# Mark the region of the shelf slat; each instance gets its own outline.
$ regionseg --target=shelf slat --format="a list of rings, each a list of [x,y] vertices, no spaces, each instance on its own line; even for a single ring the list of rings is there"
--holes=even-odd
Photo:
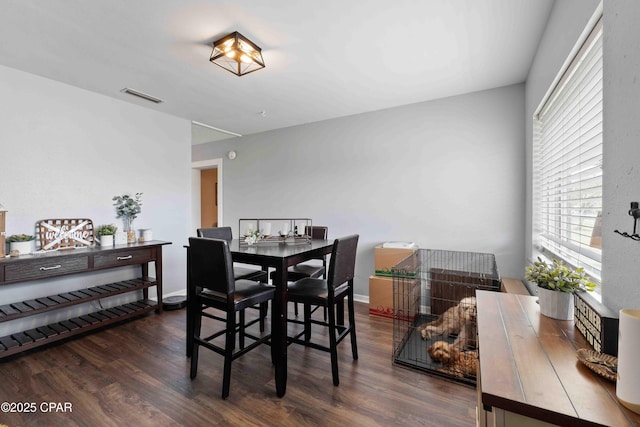
[[[21,332],[16,333],[0,338],[0,359],[82,333],[104,327],[114,323],[142,315],[157,309],[158,304],[154,301],[148,300],[141,300],[69,319]]]
[[[22,301],[0,306],[0,323],[16,319],[66,307],[81,303],[104,298],[132,291],[145,289],[157,285],[155,278],[149,277],[117,282],[105,285],[42,297],[35,300]]]

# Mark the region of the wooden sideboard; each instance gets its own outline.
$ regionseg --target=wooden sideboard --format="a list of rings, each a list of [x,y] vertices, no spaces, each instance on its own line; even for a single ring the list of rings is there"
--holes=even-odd
[[[90,248],[59,251],[9,258],[0,258],[0,286],[70,275],[84,274],[96,271],[135,265],[141,265],[141,276],[135,279],[105,284],[96,284],[72,291],[48,295],[44,289],[42,297],[23,301],[0,301],[0,323],[35,315],[117,295],[141,290],[143,298],[137,301],[87,314],[0,337],[0,359],[53,342],[137,316],[154,310],[162,312],[162,246],[171,242],[152,241],[105,248]],[[157,301],[148,300],[148,289],[156,286]],[[149,265],[152,261],[155,265],[155,277],[149,277]]]
[[[590,347],[586,340],[576,329],[573,321],[559,321],[540,315],[537,297],[484,291],[476,291],[479,347],[478,398],[478,426],[537,426],[550,425],[573,426],[640,426],[640,416],[620,405],[616,398],[615,383],[600,377],[577,360],[576,349]]]

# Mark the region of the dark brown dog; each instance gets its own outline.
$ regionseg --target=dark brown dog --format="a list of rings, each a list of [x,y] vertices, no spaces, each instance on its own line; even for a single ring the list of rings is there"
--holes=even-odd
[[[478,351],[469,351],[463,352],[453,345],[443,341],[437,341],[428,348],[428,353],[433,360],[442,362],[444,368],[438,368],[437,371],[449,374],[461,378],[465,377],[472,378],[476,378],[478,366]]]

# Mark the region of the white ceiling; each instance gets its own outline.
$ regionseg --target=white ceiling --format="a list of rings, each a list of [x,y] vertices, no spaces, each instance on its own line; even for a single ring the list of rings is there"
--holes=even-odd
[[[249,134],[524,82],[554,0],[326,0],[322,1],[264,0],[207,1],[199,0],[3,0],[0,9],[0,64],[239,134]],[[212,41],[236,30],[262,47],[266,68],[240,78],[209,62]],[[126,86],[165,100],[157,105],[120,92]],[[211,137],[212,130],[198,126],[194,130],[194,141],[228,138],[227,133]]]

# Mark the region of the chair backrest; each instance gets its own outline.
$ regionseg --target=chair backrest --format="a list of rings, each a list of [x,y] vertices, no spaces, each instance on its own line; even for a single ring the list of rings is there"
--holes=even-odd
[[[351,281],[354,277],[355,262],[359,235],[351,235],[336,239],[335,238],[334,242],[329,265],[328,280],[329,289],[334,289],[349,281]]]
[[[211,228],[201,228],[197,229],[197,236],[200,237],[219,239],[230,241],[233,239],[231,227],[213,227]]]
[[[205,288],[220,294],[221,297],[234,295],[235,285],[232,256],[226,240],[208,238],[190,237],[188,251],[189,285],[193,289],[198,287]]]
[[[326,240],[328,235],[328,227],[324,226],[305,226],[305,235],[309,236],[313,239],[317,239]]]

